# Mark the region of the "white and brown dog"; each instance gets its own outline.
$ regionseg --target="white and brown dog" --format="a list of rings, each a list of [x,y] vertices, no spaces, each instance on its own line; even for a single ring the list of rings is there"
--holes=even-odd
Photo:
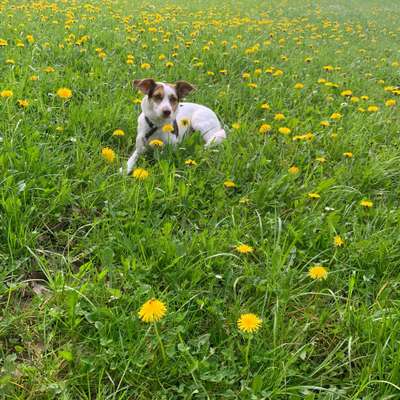
[[[136,141],[136,147],[134,152],[127,162],[127,174],[131,173],[140,155],[144,153],[150,146],[149,144],[154,140],[157,140],[174,145],[181,142],[186,135],[194,131],[199,131],[205,142],[205,147],[214,144],[218,144],[226,138],[226,134],[219,121],[215,113],[210,109],[202,105],[184,102],[179,102],[195,88],[187,82],[183,81],[178,81],[174,84],[157,82],[152,79],[143,79],[141,80],[134,80],[133,84],[137,88],[145,95],[141,104],[142,112],[138,119],[138,127]]]

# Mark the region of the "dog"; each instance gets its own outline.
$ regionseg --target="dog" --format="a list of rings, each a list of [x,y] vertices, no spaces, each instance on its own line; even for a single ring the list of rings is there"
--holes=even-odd
[[[226,133],[216,115],[212,110],[202,105],[193,103],[182,102],[180,101],[196,88],[186,81],[178,81],[174,84],[159,82],[147,77],[146,79],[134,80],[133,85],[145,95],[141,103],[142,112],[138,118],[138,126],[135,149],[127,163],[127,174],[130,174],[134,168],[140,156],[150,148],[151,144],[155,140],[174,145],[180,143],[184,137],[194,131],[199,131],[202,137],[205,142],[205,146],[221,143],[226,137]]]

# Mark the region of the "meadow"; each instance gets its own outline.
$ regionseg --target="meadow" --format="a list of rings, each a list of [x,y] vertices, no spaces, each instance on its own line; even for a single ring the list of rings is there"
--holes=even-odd
[[[400,2],[385,0],[312,0],[230,1],[202,0],[134,1],[124,0],[52,1],[0,0],[0,399],[122,400],[165,399],[354,399],[400,399],[400,184],[400,50]],[[135,176],[123,176],[119,172],[133,150],[142,95],[132,87],[132,80],[150,77],[170,83],[184,78],[198,88],[187,100],[203,104],[215,110],[229,134],[222,146],[205,149],[198,133],[186,139],[178,149],[161,146],[140,159]]]

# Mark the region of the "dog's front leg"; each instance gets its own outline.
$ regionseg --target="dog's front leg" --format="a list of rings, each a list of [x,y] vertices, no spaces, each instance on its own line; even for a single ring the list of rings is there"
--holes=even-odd
[[[128,176],[131,173],[135,166],[141,154],[143,154],[146,150],[145,141],[143,137],[138,137],[136,141],[136,146],[134,151],[130,158],[128,159],[127,164],[127,169],[126,171]]]

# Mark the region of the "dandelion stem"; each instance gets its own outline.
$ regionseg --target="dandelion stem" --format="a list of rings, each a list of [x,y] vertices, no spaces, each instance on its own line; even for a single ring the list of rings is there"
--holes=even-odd
[[[245,356],[246,367],[248,370],[249,366],[249,361],[248,357],[249,355],[250,345],[252,337],[252,335],[249,335],[248,341],[246,349]]]
[[[160,336],[158,330],[157,325],[158,324],[154,323],[155,330],[160,346],[163,359],[164,362],[166,362],[166,355],[164,347]]]

